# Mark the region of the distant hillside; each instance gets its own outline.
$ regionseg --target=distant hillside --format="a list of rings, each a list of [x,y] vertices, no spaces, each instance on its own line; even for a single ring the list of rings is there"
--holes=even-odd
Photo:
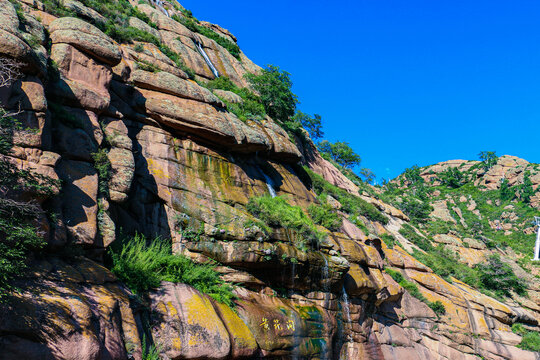
[[[540,166],[516,157],[506,155],[484,161],[451,160],[424,167],[412,167],[383,187],[381,199],[401,209],[410,219],[410,225],[402,228],[398,239],[404,248],[412,252],[416,258],[432,268],[436,273],[446,278],[452,276],[499,298],[512,297],[519,302],[536,308],[529,299],[537,298],[540,265],[532,262],[535,240],[534,216],[540,216]],[[486,264],[502,268],[506,263],[517,277],[492,269],[485,269]]]

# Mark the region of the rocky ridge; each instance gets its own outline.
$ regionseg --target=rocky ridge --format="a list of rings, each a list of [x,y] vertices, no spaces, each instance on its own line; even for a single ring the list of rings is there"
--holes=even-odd
[[[364,191],[318,155],[309,142],[293,141],[273,118],[243,121],[227,110],[223,96],[200,85],[215,77],[197,48],[200,44],[218,71],[240,87],[249,86],[243,75],[260,71],[242,52],[239,60],[214,40],[192,31],[171,17],[184,18],[183,8],[164,2],[171,18],[152,5],[132,2],[150,21],[130,16],[129,25],[151,34],[183,60],[183,69],[154,42],[118,43],[90,22],[105,15],[79,1],[0,1],[0,55],[22,62],[22,77],[9,88],[0,88],[0,101],[7,109],[21,109],[18,119],[31,130],[15,133],[12,153],[1,160],[63,182],[60,190],[46,198],[26,193],[56,217],[38,219],[48,244],[47,253],[31,260],[31,271],[20,283],[23,290],[1,309],[0,359],[143,359],[143,342],[154,344],[164,359],[304,358],[309,359],[539,359],[539,355],[518,347],[522,339],[510,329],[516,322],[538,331],[540,301],[534,295],[524,303],[498,301],[461,282],[445,280],[405,251],[414,245],[398,231],[411,219],[397,208],[381,200],[374,191]],[[105,249],[119,240],[120,231],[172,238],[173,250],[199,262],[215,260],[224,279],[240,284],[234,310],[185,284],[166,283],[148,295],[149,301],[145,306],[103,265]],[[318,250],[298,248],[290,231],[277,228],[266,238],[245,224],[254,218],[245,208],[250,198],[268,193],[268,178],[277,194],[303,209],[321,201],[308,168],[328,182],[374,205],[386,220],[377,222],[362,214],[354,218],[342,210],[342,226],[335,232],[320,227],[327,237]],[[384,269],[393,269],[416,286],[427,301],[415,298]],[[94,153],[106,153],[113,175],[103,186]],[[469,243],[469,250],[484,250],[481,244],[447,235],[436,238],[446,245]],[[189,226],[202,230],[197,242],[185,236],[180,219],[188,219]],[[234,35],[214,24],[202,24],[235,43]],[[491,187],[502,170],[494,170],[481,184]],[[444,305],[445,314],[436,313],[429,305],[438,301]],[[393,236],[401,245],[388,247],[383,236]],[[84,249],[81,255],[64,254],[75,245]],[[59,8],[71,16],[57,17]]]

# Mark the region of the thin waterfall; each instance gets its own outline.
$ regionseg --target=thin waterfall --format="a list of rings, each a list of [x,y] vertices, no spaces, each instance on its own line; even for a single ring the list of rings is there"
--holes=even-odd
[[[535,224],[537,227],[537,234],[535,246],[534,255],[532,260],[535,261],[539,261],[540,259],[540,217],[535,217]]]
[[[274,198],[276,197],[276,193],[274,187],[274,183],[272,179],[263,171],[261,170],[262,173],[265,179],[267,187],[272,198]]]
[[[329,272],[328,261],[325,256],[322,256],[324,261],[324,265],[322,269],[321,276],[321,283],[323,291],[327,292],[328,290],[329,292],[329,286],[328,282],[329,276]]]
[[[170,16],[168,12],[163,6],[163,4],[162,0],[153,0],[153,1],[157,8],[158,7],[160,11],[164,13],[167,17],[171,17]]]
[[[322,255],[324,261],[324,265],[321,271],[321,284],[324,295],[325,303],[324,307],[327,307],[329,298],[328,298],[326,293],[330,292],[330,287],[329,278],[330,278],[328,262],[326,256]],[[321,344],[321,359],[327,359],[328,353],[329,348],[327,342],[323,340]]]
[[[215,77],[219,77],[220,75],[217,69],[216,69],[206,53],[204,49],[201,44],[202,43],[196,42],[197,47],[200,53],[203,57],[205,61],[210,68]]]
[[[350,304],[348,296],[344,285],[342,289],[343,309],[347,323],[349,330],[351,327],[350,306]],[[347,335],[347,340],[350,341],[350,334],[348,337]]]

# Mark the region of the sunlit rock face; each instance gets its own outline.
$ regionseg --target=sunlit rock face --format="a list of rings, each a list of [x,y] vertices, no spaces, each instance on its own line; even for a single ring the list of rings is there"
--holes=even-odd
[[[118,43],[91,23],[107,15],[76,1],[63,2],[76,16],[57,18],[43,2],[16,1],[25,19],[23,23],[11,1],[0,0],[0,54],[21,61],[22,77],[10,87],[0,89],[0,100],[5,108],[23,110],[18,117],[31,133],[15,134],[12,154],[1,158],[27,170],[62,181],[62,188],[48,198],[30,193],[21,195],[56,213],[58,217],[37,219],[50,248],[46,256],[29,259],[31,270],[18,284],[21,289],[8,304],[0,304],[0,359],[145,359],[143,351],[153,344],[164,359],[190,359],[538,359],[538,355],[517,347],[522,338],[511,331],[512,323],[518,321],[537,331],[540,311],[537,287],[523,303],[503,304],[456,280],[450,283],[410,255],[414,247],[398,230],[410,219],[398,209],[365,192],[320,155],[311,142],[292,137],[272,118],[239,120],[223,102],[240,102],[233,93],[213,91],[199,85],[215,77],[196,45],[200,44],[218,72],[240,87],[249,86],[243,75],[261,70],[241,52],[238,59],[214,40],[190,30],[173,18],[185,16],[175,3],[163,3],[170,17],[152,5],[132,3],[149,18],[149,23],[131,16],[129,26],[147,32],[178,55],[185,67],[181,68],[153,42]],[[187,285],[164,282],[141,301],[107,269],[106,249],[119,242],[121,235],[137,233],[171,239],[174,251],[198,262],[214,261],[224,280],[237,284],[235,306],[229,307]],[[245,208],[250,198],[268,194],[269,179],[276,194],[305,210],[319,201],[304,165],[329,183],[374,205],[389,220],[385,224],[362,217],[363,230],[343,212],[341,229],[333,232],[319,226],[325,237],[317,248],[300,246],[301,234],[278,227],[266,235],[248,222],[254,218]],[[521,167],[529,166],[524,160],[505,156],[488,172],[479,177],[478,184],[494,188],[504,174],[512,184],[523,181]],[[471,266],[483,261],[484,245],[455,235],[434,239],[457,252]],[[427,302],[416,299],[384,270],[391,267],[416,286]],[[104,185],[100,180],[94,154],[105,150],[113,175]],[[237,38],[216,24],[200,23],[233,43]],[[440,300],[447,312],[437,315],[427,304]],[[186,237],[182,230],[187,225],[200,231],[197,239]],[[463,162],[446,162],[433,167],[435,173]],[[398,242],[390,249],[380,238],[391,234]],[[72,244],[81,245],[83,254],[69,253]],[[446,206],[432,216],[452,216]],[[530,178],[536,188],[539,182],[537,173]],[[332,207],[340,209],[342,204],[331,198]],[[195,81],[189,78],[185,68],[192,69]]]

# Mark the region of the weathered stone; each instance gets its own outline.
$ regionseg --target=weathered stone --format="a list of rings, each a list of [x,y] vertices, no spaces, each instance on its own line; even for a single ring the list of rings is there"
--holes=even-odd
[[[113,66],[120,62],[121,58],[121,54],[116,44],[106,35],[94,26],[80,19],[69,17],[62,17],[52,22],[49,27],[50,35],[53,44],[60,43],[70,44],[84,52],[89,54],[99,60]]]
[[[64,220],[71,238],[73,242],[90,247],[96,246],[97,222],[97,216],[98,208],[97,204],[98,178],[96,170],[89,163],[78,161],[63,160],[58,166],[58,170],[61,178],[64,182],[63,187],[63,208]]]
[[[154,339],[158,339],[163,352],[170,358],[188,358],[225,359],[230,352],[231,344],[227,330],[215,311],[209,298],[186,285],[180,284],[162,283],[161,289],[150,294],[152,311],[160,318],[161,327],[154,327],[153,332]]]
[[[83,84],[105,97],[110,99],[109,90],[109,85],[112,78],[112,72],[109,66],[104,65],[97,62],[71,45],[62,43],[60,44],[53,44],[51,51],[51,58],[55,61],[62,76],[72,81]]]
[[[97,22],[106,23],[107,19],[97,11],[84,5],[80,2],[75,0],[64,0],[63,5],[67,8],[75,12],[78,16],[83,18],[92,19]]]
[[[121,202],[127,200],[127,193],[129,192],[133,178],[135,169],[135,164],[133,155],[131,151],[121,148],[113,147],[107,155],[111,165],[111,178],[109,181],[109,188],[112,201]]]
[[[216,95],[222,98],[226,101],[232,103],[239,104],[243,103],[243,99],[238,95],[230,91],[216,89],[216,90],[213,91]]]
[[[158,30],[155,29],[143,21],[138,18],[134,17],[130,17],[128,22],[129,26],[136,28],[147,33],[149,33],[155,37],[159,40],[161,40],[161,37]]]
[[[138,87],[178,96],[184,98],[196,100],[223,108],[226,106],[220,100],[207,89],[197,85],[197,84],[180,78],[176,76],[166,72],[151,73],[143,70],[136,70],[131,75],[130,80],[134,82]]]

